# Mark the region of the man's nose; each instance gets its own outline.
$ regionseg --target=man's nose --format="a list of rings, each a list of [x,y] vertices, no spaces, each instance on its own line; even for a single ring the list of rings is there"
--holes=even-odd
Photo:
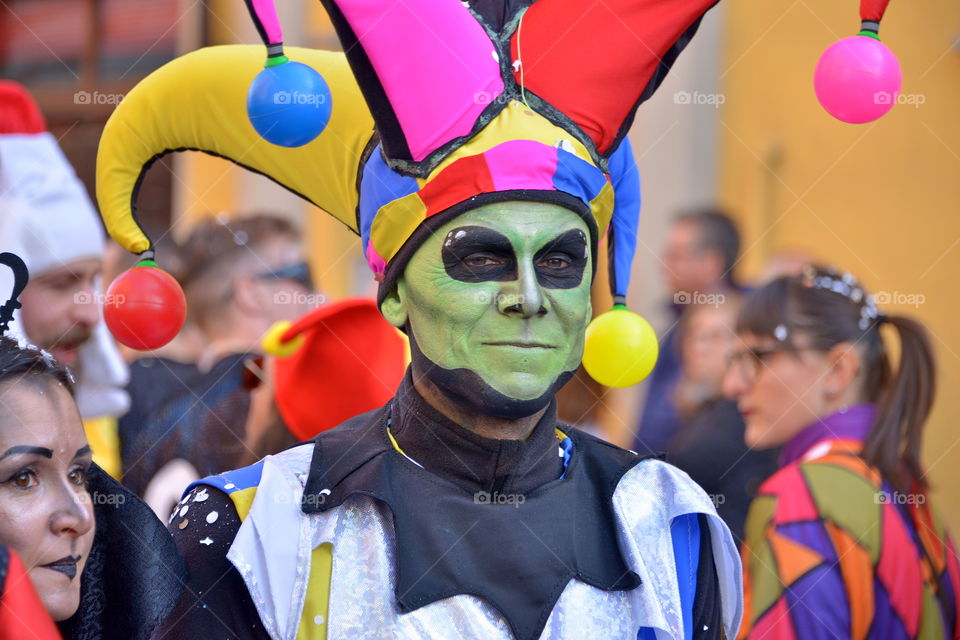
[[[74,297],[74,302],[71,315],[73,320],[77,323],[92,326],[98,323],[100,319],[100,303],[98,292],[92,287],[87,287],[77,293]]]
[[[533,263],[527,263],[519,266],[517,279],[503,284],[498,300],[498,305],[501,313],[515,313],[526,319],[539,315],[545,315],[547,311],[545,300]]]

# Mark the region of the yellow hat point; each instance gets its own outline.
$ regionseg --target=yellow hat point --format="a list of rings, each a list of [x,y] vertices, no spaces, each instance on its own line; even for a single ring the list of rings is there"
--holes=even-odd
[[[282,341],[282,336],[293,324],[289,321],[278,321],[265,333],[262,342],[262,346],[266,354],[277,357],[288,357],[292,355],[301,347],[304,342],[304,335],[298,335],[294,338],[286,342]]]
[[[586,329],[583,363],[586,370],[593,379],[606,386],[620,388],[634,385],[648,376],[656,364],[659,349],[657,337],[652,327],[644,318],[621,305],[616,305],[613,309],[594,318]]]

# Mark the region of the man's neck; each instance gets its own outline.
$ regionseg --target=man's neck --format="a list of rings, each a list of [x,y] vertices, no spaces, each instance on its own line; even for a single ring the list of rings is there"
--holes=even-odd
[[[466,410],[447,396],[431,381],[426,376],[418,375],[414,372],[413,383],[415,388],[425,401],[442,414],[462,427],[480,436],[493,439],[526,440],[546,411],[546,407],[529,416],[517,419],[505,418],[480,414]]]

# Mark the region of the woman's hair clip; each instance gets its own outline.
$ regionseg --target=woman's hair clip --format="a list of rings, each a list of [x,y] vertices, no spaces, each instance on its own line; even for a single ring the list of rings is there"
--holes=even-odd
[[[0,308],[0,335],[4,334],[8,329],[13,318],[14,312],[22,306],[18,298],[26,286],[29,278],[29,273],[25,263],[20,257],[12,253],[5,252],[0,254],[0,263],[9,267],[13,273],[14,282],[10,297]]]
[[[860,318],[857,326],[862,330],[867,330],[873,321],[878,321],[880,315],[873,296],[868,295],[852,274],[848,273],[838,274],[819,270],[811,265],[805,266],[801,275],[801,282],[805,287],[829,291],[842,295],[855,304],[860,305]]]

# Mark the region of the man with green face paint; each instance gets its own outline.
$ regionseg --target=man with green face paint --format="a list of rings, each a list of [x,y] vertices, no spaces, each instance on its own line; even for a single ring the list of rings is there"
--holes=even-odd
[[[193,572],[190,590],[161,630],[166,637],[189,638],[221,622],[241,638],[285,637],[273,599],[301,598],[296,616],[287,616],[287,629],[322,631],[328,637],[520,638],[581,638],[591,631],[600,637],[652,639],[663,628],[691,638],[723,638],[726,590],[714,554],[711,530],[724,532],[702,509],[667,518],[679,506],[689,509],[703,498],[684,476],[664,463],[615,448],[557,422],[554,394],[579,365],[586,326],[591,316],[592,251],[589,226],[575,212],[543,202],[502,202],[471,209],[440,225],[418,246],[382,297],[381,313],[410,337],[412,363],[396,395],[385,407],[350,420],[307,446],[195,484],[174,515],[170,526]],[[215,538],[204,525],[213,513],[218,521]],[[673,629],[666,607],[678,610]]]
[[[523,420],[525,425],[533,415],[539,418],[558,390],[580,365],[585,328],[591,317],[590,290],[592,268],[588,226],[577,214],[556,205],[530,202],[488,204],[461,215],[436,230],[412,256],[403,275],[380,305],[386,319],[409,335],[413,360],[412,375],[418,391],[460,418]],[[474,430],[497,435],[524,438],[523,427],[505,427],[500,434],[482,427]]]
[[[614,301],[624,305],[639,212],[639,179],[626,133],[636,105],[651,95],[713,1],[608,0],[603,11],[582,22],[580,4],[554,0],[519,3],[418,0],[398,6],[384,0],[324,0],[346,54],[294,49],[288,62],[269,2],[247,3],[269,53],[266,67],[258,76],[259,52],[247,46],[216,47],[189,54],[156,71],[128,94],[105,128],[98,165],[98,192],[107,227],[124,247],[151,256],[151,245],[131,214],[142,166],[171,149],[200,149],[259,170],[332,214],[360,236],[366,262],[379,282],[378,303],[385,318],[410,338],[411,366],[389,403],[252,466],[195,482],[171,516],[170,528],[192,573],[186,594],[158,633],[165,638],[198,638],[222,632],[234,638],[614,639],[733,638],[742,613],[739,554],[711,501],[686,475],[660,460],[626,451],[557,422],[555,394],[580,365],[592,312],[590,295],[601,238],[609,250]],[[327,123],[311,128],[311,116],[257,103],[263,86],[333,106]],[[284,137],[299,116],[311,135]],[[555,25],[570,25],[558,42]]]

